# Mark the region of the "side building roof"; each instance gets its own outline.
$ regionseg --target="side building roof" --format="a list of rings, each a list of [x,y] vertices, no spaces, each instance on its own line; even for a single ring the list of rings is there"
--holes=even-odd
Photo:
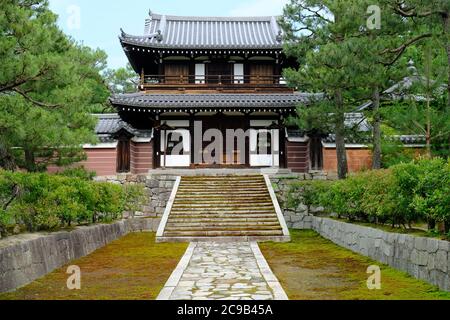
[[[122,130],[133,136],[137,138],[151,138],[153,134],[152,130],[139,130],[134,128],[130,125],[122,120],[118,114],[93,114],[93,116],[97,117],[98,121],[96,125],[95,131],[101,143],[106,143],[111,142],[115,140],[115,135],[122,131]]]

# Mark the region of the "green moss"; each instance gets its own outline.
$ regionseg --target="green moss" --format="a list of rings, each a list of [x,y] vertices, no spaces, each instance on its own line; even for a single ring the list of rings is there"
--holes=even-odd
[[[436,287],[425,282],[415,279],[407,274],[376,262],[370,259],[338,246],[322,237],[313,231],[291,231],[292,243],[269,243],[260,245],[263,253],[291,300],[316,300],[320,299],[337,300],[383,300],[387,299],[414,300],[450,299],[450,293],[441,291]],[[381,290],[368,290],[366,283],[369,276],[366,272],[369,265],[379,265],[382,273]]]
[[[87,300],[151,300],[156,298],[162,288],[187,248],[187,244],[155,244],[155,233],[132,233],[104,247],[85,257],[72,262],[23,288],[11,293],[0,295],[0,300],[72,300],[76,299]],[[81,290],[67,290],[66,282],[69,275],[65,273],[68,265],[78,265],[81,269]]]

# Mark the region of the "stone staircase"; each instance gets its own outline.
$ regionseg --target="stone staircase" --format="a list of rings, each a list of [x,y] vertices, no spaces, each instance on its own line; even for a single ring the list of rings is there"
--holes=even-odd
[[[263,175],[249,175],[247,176],[196,176],[182,177],[162,233],[157,240],[160,242],[216,240],[225,240],[234,241],[238,240],[261,241],[290,241],[286,227],[283,231],[282,222],[277,212]]]

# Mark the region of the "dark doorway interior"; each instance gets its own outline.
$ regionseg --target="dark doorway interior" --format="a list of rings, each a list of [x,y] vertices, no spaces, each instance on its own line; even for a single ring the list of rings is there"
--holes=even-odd
[[[130,139],[126,137],[120,137],[118,141],[117,154],[117,172],[120,173],[125,173],[130,172]]]
[[[322,141],[322,137],[313,135],[314,136],[310,136],[310,169],[313,170],[322,170],[323,168],[323,154]]]

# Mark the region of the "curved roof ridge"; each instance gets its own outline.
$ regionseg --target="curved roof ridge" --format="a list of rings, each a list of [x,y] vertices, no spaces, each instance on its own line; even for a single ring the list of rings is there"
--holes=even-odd
[[[270,21],[273,17],[277,18],[280,15],[264,16],[191,16],[171,15],[151,13],[151,20],[160,20],[164,15],[167,20],[178,21]]]

